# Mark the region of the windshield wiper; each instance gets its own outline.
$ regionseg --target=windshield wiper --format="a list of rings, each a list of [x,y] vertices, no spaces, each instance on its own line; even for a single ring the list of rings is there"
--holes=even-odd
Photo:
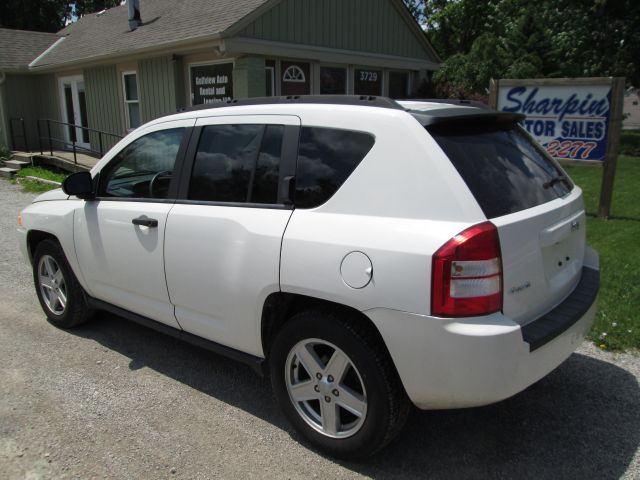
[[[547,189],[551,187],[557,183],[566,181],[567,179],[564,175],[559,175],[552,178],[552,179],[547,182],[543,184],[543,189]]]

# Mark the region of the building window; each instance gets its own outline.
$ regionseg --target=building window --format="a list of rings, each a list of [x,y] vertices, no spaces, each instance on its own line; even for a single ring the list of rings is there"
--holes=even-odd
[[[281,68],[282,73],[281,80],[281,95],[308,95],[310,92],[310,64],[305,62],[293,62],[281,61]]]
[[[283,72],[283,81],[287,82],[300,83],[306,83],[306,77],[304,72],[299,66],[295,65],[291,65]]]
[[[265,60],[265,96],[275,96],[275,60]]]
[[[134,129],[140,126],[141,122],[139,101],[136,72],[123,72],[123,85],[125,108],[127,124],[127,129]]]
[[[346,94],[347,86],[347,74],[345,68],[337,67],[330,67],[320,66],[320,94],[334,95],[339,94]]]
[[[409,76],[407,72],[389,72],[389,97],[395,99],[405,99],[409,97],[409,93],[408,89],[409,85]]]
[[[382,94],[382,71],[373,69],[360,69],[356,68],[354,71],[354,94],[359,95],[369,95],[378,96]]]
[[[233,79],[232,81],[233,65],[232,61],[223,63],[200,65],[190,65],[191,103],[193,105],[206,104],[220,102],[233,99]]]

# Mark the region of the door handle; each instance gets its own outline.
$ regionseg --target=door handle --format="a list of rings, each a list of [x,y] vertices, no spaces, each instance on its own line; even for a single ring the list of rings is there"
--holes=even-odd
[[[158,220],[146,217],[144,215],[137,218],[132,219],[132,223],[135,225],[143,226],[151,228],[157,227],[158,225]]]

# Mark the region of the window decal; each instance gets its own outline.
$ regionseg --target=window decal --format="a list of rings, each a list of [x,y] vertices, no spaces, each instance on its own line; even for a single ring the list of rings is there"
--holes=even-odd
[[[299,66],[295,65],[291,65],[284,71],[283,76],[283,82],[301,83],[305,83],[306,81],[305,75],[303,71]]]

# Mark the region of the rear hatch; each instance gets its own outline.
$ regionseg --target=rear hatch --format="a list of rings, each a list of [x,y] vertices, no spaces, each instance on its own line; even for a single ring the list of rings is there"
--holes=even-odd
[[[585,215],[581,190],[575,186],[561,168],[516,122],[521,118],[494,113],[493,117],[486,111],[476,118],[472,115],[463,117],[456,121],[436,122],[425,126],[447,155],[471,191],[486,216],[498,229],[501,244],[503,268],[503,313],[523,325],[551,310],[569,295],[580,279],[585,247]]]

